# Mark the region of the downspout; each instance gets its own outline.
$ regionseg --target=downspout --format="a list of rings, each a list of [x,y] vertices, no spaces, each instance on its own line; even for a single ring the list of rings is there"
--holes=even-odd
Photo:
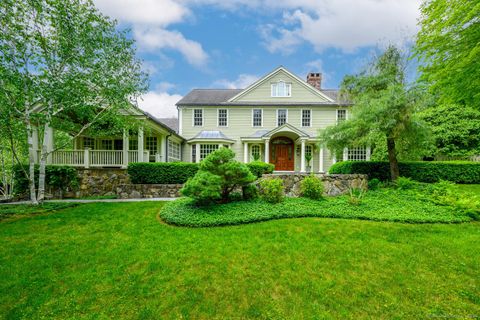
[[[169,158],[168,160],[168,142],[169,138],[172,134],[171,133],[167,135],[165,141],[166,145],[165,146],[165,162],[168,162]]]

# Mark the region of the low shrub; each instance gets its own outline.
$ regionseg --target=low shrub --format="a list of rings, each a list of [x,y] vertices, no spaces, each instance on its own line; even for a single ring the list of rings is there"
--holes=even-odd
[[[79,184],[77,171],[74,167],[53,165],[48,165],[45,167],[46,181],[45,185],[46,189],[53,188],[57,190],[66,191],[77,189]],[[26,164],[24,165],[18,165],[14,166],[14,195],[24,195],[28,193],[29,185],[29,181],[24,171],[28,172],[29,168]],[[37,188],[39,173],[39,165],[35,165],[35,182]]]
[[[380,180],[376,178],[375,178],[368,180],[368,186],[369,190],[374,190],[378,189],[378,188],[380,185]]]
[[[262,198],[266,201],[270,203],[279,203],[284,201],[285,197],[283,181],[277,177],[272,179],[265,179],[260,182],[260,193]]]
[[[135,184],[184,184],[188,179],[194,177],[198,170],[198,164],[194,163],[178,162],[170,162],[166,163],[129,163],[127,171],[130,177],[131,182]]]
[[[221,198],[221,177],[204,171],[199,171],[195,176],[187,181],[184,186],[180,191],[183,196],[189,197],[193,199],[197,205],[207,205]]]
[[[242,196],[243,200],[252,200],[258,198],[258,189],[254,184],[250,184],[248,185],[243,187],[242,190]]]
[[[416,184],[411,178],[404,177],[400,177],[395,181],[395,185],[398,189],[403,190],[408,190],[413,188]]]
[[[260,161],[252,161],[254,162],[247,163],[247,166],[250,170],[257,178],[261,178],[263,174],[268,174],[272,173],[274,169],[274,165],[269,163],[267,163]]]
[[[457,183],[472,184],[476,184],[480,183],[480,162],[474,162],[456,161],[440,162],[435,161],[431,162],[399,162],[400,175],[421,182],[433,183],[442,180],[451,181]],[[385,181],[390,179],[390,168],[388,162],[372,161],[343,161],[335,164],[329,169],[329,173],[334,174],[367,174],[370,179],[377,179]]]
[[[365,189],[361,188],[349,188],[349,195],[348,202],[353,205],[357,206],[361,204],[366,192]]]
[[[312,175],[302,179],[300,187],[302,196],[316,200],[321,199],[323,195],[324,188],[323,183],[320,179]]]

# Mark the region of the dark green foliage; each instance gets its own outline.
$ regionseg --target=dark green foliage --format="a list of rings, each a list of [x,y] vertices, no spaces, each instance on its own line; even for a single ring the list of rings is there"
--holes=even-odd
[[[171,162],[167,163],[129,163],[127,171],[130,177],[131,182],[135,184],[184,184],[188,179],[193,177],[198,172],[198,164],[194,163],[178,162]]]
[[[266,201],[270,203],[279,203],[284,201],[285,197],[283,181],[277,177],[272,179],[265,179],[260,182],[260,193],[262,198]]]
[[[242,196],[243,200],[252,200],[258,198],[258,190],[257,186],[253,184],[250,184],[243,187],[242,188]]]
[[[408,190],[414,188],[416,182],[411,179],[411,178],[404,177],[400,177],[395,181],[395,185],[398,189],[403,190]]]
[[[250,170],[257,178],[261,178],[263,174],[268,174],[272,173],[274,169],[274,165],[273,164],[267,163],[260,161],[252,161],[254,162],[247,163],[247,166]]]
[[[235,155],[233,151],[227,148],[220,148],[209,155],[200,163],[199,170],[193,178],[188,180],[181,192],[184,195],[195,199],[196,204],[207,204],[217,200],[224,202],[231,200],[229,194],[237,188],[245,186],[249,184],[255,180],[255,176],[250,171],[246,165],[235,160]]]
[[[305,178],[301,181],[301,192],[302,196],[308,198],[312,199],[317,200],[322,198],[324,189],[323,182],[318,178],[312,175]]]
[[[457,183],[473,184],[480,183],[480,163],[476,162],[462,162],[458,161],[436,162],[400,162],[399,167],[401,176],[410,178],[417,181],[430,183],[445,180]],[[376,178],[382,181],[390,180],[390,170],[388,162],[366,161],[343,161],[335,164],[329,169],[329,173],[334,174],[368,174],[370,179]]]
[[[64,191],[71,190],[75,190],[78,186],[78,179],[77,170],[73,167],[66,166],[46,165],[46,187]],[[23,170],[21,165],[16,165],[14,168],[15,185],[14,186],[14,194],[19,195],[25,195],[28,191],[29,182],[24,170],[28,170],[28,166],[24,165]],[[39,165],[35,165],[35,180],[38,180],[39,169]]]
[[[373,178],[368,181],[368,189],[371,190],[375,190],[379,187],[380,181],[378,178]]]

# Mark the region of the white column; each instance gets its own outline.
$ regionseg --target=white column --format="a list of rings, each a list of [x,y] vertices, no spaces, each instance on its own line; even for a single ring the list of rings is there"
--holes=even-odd
[[[371,156],[371,147],[369,146],[367,147],[366,148],[366,160],[369,161]]]
[[[144,132],[143,127],[139,127],[138,130],[138,162],[145,162],[144,157]]]
[[[160,138],[160,160],[158,161],[164,162],[168,161],[167,160],[168,155],[166,154],[167,146],[167,139],[166,135],[162,135]]]
[[[348,148],[344,148],[343,151],[343,161],[347,161],[348,159]]]
[[[268,163],[269,163],[269,139],[266,139],[265,142],[265,162]]]
[[[46,146],[48,155],[47,158],[47,163],[50,164],[52,156],[51,153],[54,149],[54,132],[53,128],[49,126],[45,126],[45,130],[47,130],[48,131],[46,137],[47,137]]]
[[[90,148],[85,148],[84,151],[84,166],[85,168],[89,168],[89,164],[90,160],[89,158]]]
[[[248,163],[249,158],[248,155],[249,157],[248,150],[248,143],[246,142],[244,142],[244,163]]]
[[[196,146],[196,163],[199,163],[200,161],[200,144],[198,143],[194,146]]]
[[[129,139],[128,130],[124,129],[123,132],[123,166],[125,169],[128,165],[128,157],[129,143]]]
[[[320,147],[319,156],[319,170],[320,172],[324,172],[324,156],[323,147]]]
[[[300,162],[301,166],[300,170],[302,173],[305,172],[305,140],[302,139],[301,142],[301,160]]]
[[[36,163],[40,162],[39,161],[38,157],[39,145],[38,129],[36,126],[32,126],[32,144],[34,161]]]

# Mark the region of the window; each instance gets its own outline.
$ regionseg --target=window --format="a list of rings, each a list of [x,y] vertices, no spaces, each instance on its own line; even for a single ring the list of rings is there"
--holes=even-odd
[[[338,109],[337,112],[337,123],[342,122],[340,121],[345,121],[347,118],[347,110],[343,109]]]
[[[348,148],[348,156],[347,160],[354,161],[363,161],[367,160],[367,151],[365,147],[356,147],[354,148]]]
[[[156,153],[157,151],[157,137],[146,137],[146,149],[149,150],[151,155]]]
[[[302,127],[310,127],[311,125],[311,110],[302,110]]]
[[[252,145],[251,150],[251,156],[254,161],[256,161],[260,159],[260,146],[258,145]]]
[[[252,117],[253,127],[262,127],[262,109],[253,109],[252,113]]]
[[[196,126],[203,126],[203,109],[194,109],[193,112],[193,125]]]
[[[129,140],[129,150],[138,150],[138,140]]]
[[[218,126],[221,127],[227,127],[228,125],[228,110],[226,109],[218,109]]]
[[[92,138],[84,137],[83,140],[83,144],[84,148],[87,148],[94,149],[95,145],[95,140]]]
[[[113,148],[113,141],[108,139],[104,139],[102,140],[101,141],[101,150],[112,150]]]
[[[171,159],[175,161],[180,161],[180,145],[177,143],[170,140],[168,140],[168,154],[169,160]]]
[[[271,84],[271,96],[274,97],[290,97],[291,95],[291,85],[290,83],[286,83],[282,81],[279,81],[279,82]]]
[[[286,123],[287,121],[287,110],[285,109],[278,109],[277,112],[277,126],[280,126]]]
[[[192,157],[191,160],[194,164],[196,161],[196,146],[195,144],[191,146],[191,153]]]
[[[308,157],[310,157],[311,160],[313,158],[312,151],[312,146],[310,145],[306,145],[305,148],[305,155],[306,159]]]
[[[208,156],[209,154],[218,149],[218,145],[216,144],[201,144],[200,147],[200,160],[202,160]]]

